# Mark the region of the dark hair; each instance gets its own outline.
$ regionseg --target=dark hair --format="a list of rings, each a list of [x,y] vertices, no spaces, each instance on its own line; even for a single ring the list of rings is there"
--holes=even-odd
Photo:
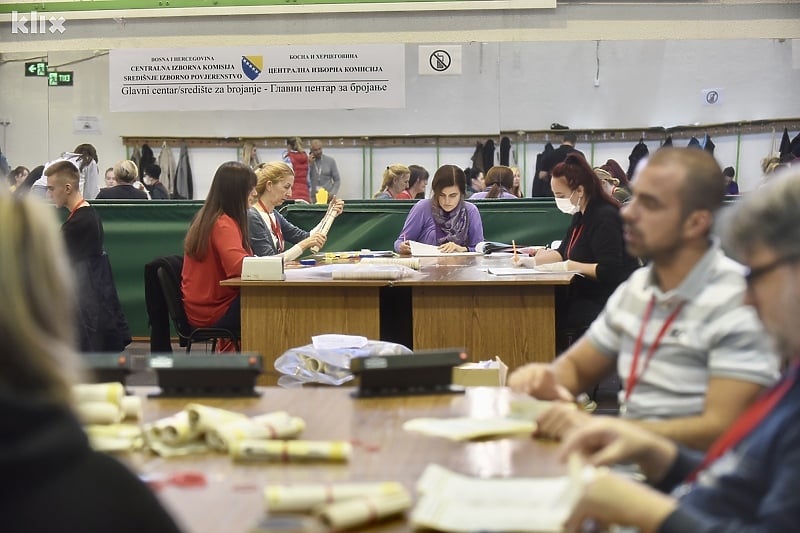
[[[211,231],[216,221],[222,214],[226,214],[235,221],[242,234],[242,247],[246,250],[250,249],[247,217],[248,203],[249,196],[257,181],[254,171],[248,166],[238,162],[231,161],[222,164],[217,170],[212,181],[209,192],[203,205],[195,216],[187,233],[184,244],[184,253],[189,256],[200,260],[204,259],[209,248]]]
[[[80,144],[75,148],[73,152],[81,156],[79,163],[79,167],[81,171],[92,162],[90,161],[98,162],[98,158],[97,154],[96,149],[93,145],[89,144]]]
[[[45,169],[44,174],[46,176],[62,175],[74,185],[78,185],[80,178],[80,174],[78,169],[73,162],[64,160],[54,163]]]
[[[27,193],[31,189],[33,185],[38,179],[42,177],[44,170],[44,165],[39,165],[30,171],[30,172],[26,179],[17,188],[14,192],[15,196],[21,196]]]
[[[429,179],[429,173],[424,167],[417,165],[409,165],[408,168],[410,172],[410,176],[408,186],[410,188],[414,186],[419,180],[426,181]]]
[[[667,165],[673,163],[685,169],[686,174],[683,186],[680,192],[682,204],[682,211],[684,218],[693,211],[704,210],[714,212],[722,205],[727,187],[719,165],[712,155],[707,151],[688,148],[661,148],[648,161],[647,166]]]
[[[491,188],[486,197],[487,198],[499,198],[503,190],[510,191],[513,187],[514,174],[510,167],[506,166],[493,166],[487,173],[485,177],[485,186]]]
[[[621,204],[617,200],[605,192],[599,179],[594,171],[589,165],[583,156],[576,152],[569,153],[565,160],[554,167],[551,173],[552,178],[565,178],[569,189],[574,191],[580,186],[584,187],[585,194],[589,201],[598,199],[618,208]]]
[[[726,177],[734,178],[735,176],[735,170],[733,167],[729,166],[723,170],[723,176],[728,176]]]
[[[148,166],[145,170],[145,174],[157,180],[160,178],[161,170],[161,166],[154,164]]]
[[[442,165],[435,173],[431,185],[434,199],[438,196],[444,188],[451,186],[457,186],[462,196],[466,196],[466,179],[465,172],[456,165]]]
[[[573,144],[573,145],[577,143],[577,137],[576,133],[568,132],[563,134],[563,141],[569,143]]]
[[[11,171],[8,175],[8,179],[11,185],[16,185],[16,177],[21,175],[25,172],[29,173],[29,169],[23,166],[18,166]]]
[[[619,180],[620,186],[625,187],[629,187],[629,181],[626,173],[615,159],[608,159],[605,164],[600,167],[602,169],[606,171],[613,177]]]

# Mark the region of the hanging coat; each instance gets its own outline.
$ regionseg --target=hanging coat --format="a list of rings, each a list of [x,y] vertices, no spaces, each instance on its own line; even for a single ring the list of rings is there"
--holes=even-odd
[[[628,181],[631,181],[634,173],[640,161],[649,155],[649,150],[646,144],[645,144],[641,138],[638,144],[634,147],[629,157],[629,167],[627,173]]]
[[[485,142],[483,149],[483,170],[484,174],[488,172],[495,164],[495,145],[494,141],[490,139]]]
[[[790,150],[793,154],[796,157],[800,157],[800,133],[798,133],[792,140],[790,144]]]
[[[542,170],[542,166],[548,155],[555,150],[551,142],[547,142],[544,147],[543,152],[537,154],[534,176],[532,182],[532,197],[552,197],[553,194],[549,184],[549,181],[540,179],[539,175]]]
[[[156,163],[156,159],[152,150],[147,144],[143,144],[141,151],[141,158],[139,166],[138,164],[139,175],[139,179],[142,180],[146,168]]]
[[[133,161],[137,166],[139,168],[141,168],[141,164],[142,155],[139,147],[138,146],[134,146],[133,152],[131,154],[129,160]]]
[[[163,141],[158,159],[158,164],[161,169],[160,181],[168,191],[172,191],[176,175],[176,165],[171,148]]]
[[[484,172],[483,163],[483,145],[478,141],[476,145],[475,151],[471,157],[472,164],[472,168]]]
[[[710,136],[706,135],[704,139],[704,144],[703,148],[711,154],[714,155],[715,143],[712,141]]]
[[[666,139],[662,145],[662,147],[671,147],[673,146],[673,142],[672,137],[670,134]]]
[[[787,128],[784,128],[784,130],[781,141],[779,151],[780,158],[784,156],[791,152],[791,142]]]
[[[500,147],[500,165],[510,166],[510,161],[511,143],[509,138],[504,136],[501,140]]]
[[[189,161],[187,145],[183,144],[181,148],[176,173],[173,190],[171,192],[172,199],[193,199],[193,184],[192,173]]]

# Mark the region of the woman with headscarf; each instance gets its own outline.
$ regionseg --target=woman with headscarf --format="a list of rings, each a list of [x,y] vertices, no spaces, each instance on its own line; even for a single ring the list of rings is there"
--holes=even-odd
[[[479,211],[473,204],[465,201],[466,191],[466,177],[464,171],[453,165],[444,165],[437,170],[432,180],[432,198],[421,200],[410,210],[401,233],[394,245],[395,251],[405,254],[411,253],[410,240],[439,247],[440,252],[446,253],[474,251],[476,244],[484,240],[482,223]]]

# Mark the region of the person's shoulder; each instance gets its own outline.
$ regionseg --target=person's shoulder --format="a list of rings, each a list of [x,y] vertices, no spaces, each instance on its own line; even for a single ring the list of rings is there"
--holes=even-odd
[[[471,213],[475,213],[479,214],[479,210],[477,206],[474,204],[470,202],[465,202],[466,210]]]

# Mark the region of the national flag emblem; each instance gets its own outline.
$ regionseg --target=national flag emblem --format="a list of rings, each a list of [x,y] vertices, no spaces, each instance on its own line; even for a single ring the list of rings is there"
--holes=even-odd
[[[242,56],[241,64],[244,73],[251,81],[256,79],[261,74],[263,67],[263,56]]]

